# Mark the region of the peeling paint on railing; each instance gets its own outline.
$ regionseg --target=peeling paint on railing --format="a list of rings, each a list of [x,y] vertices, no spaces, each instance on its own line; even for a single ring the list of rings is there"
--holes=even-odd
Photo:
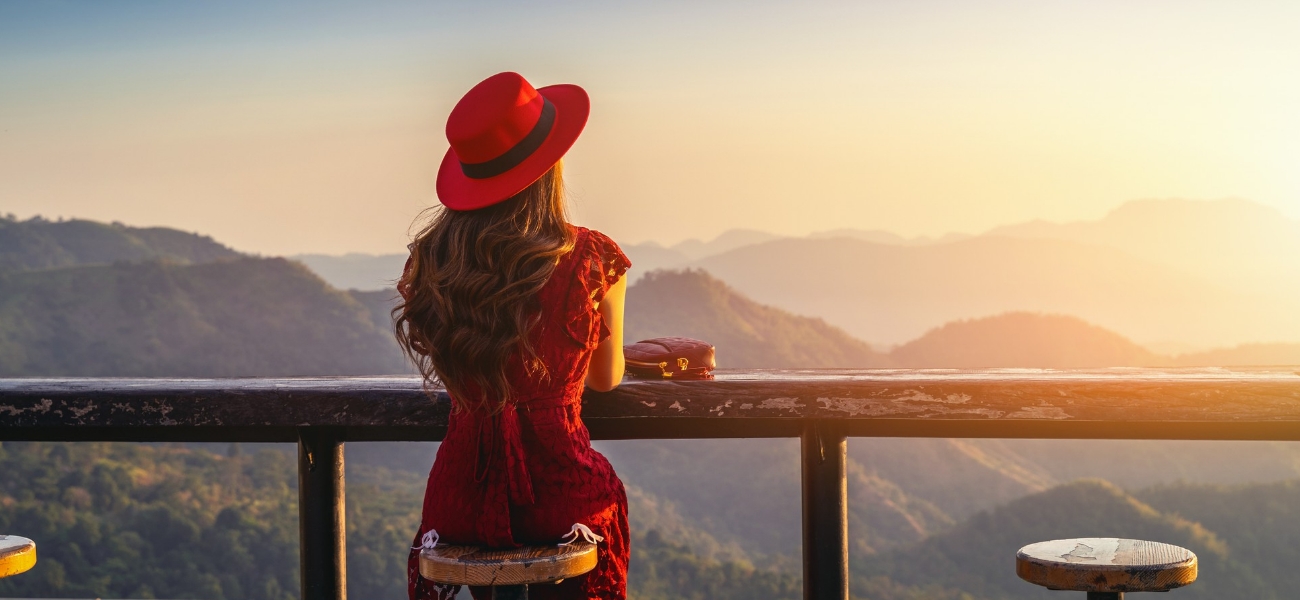
[[[1124,437],[1202,439],[1300,439],[1300,375],[1291,369],[1123,369],[1079,371],[1015,370],[873,370],[721,371],[715,381],[627,381],[613,392],[585,394],[583,418],[597,438],[668,437],[761,437],[798,435],[800,423],[812,420],[834,421],[852,435],[966,437]],[[189,439],[188,434],[217,439],[237,428],[240,439],[286,439],[301,426],[345,429],[347,439],[439,439],[448,421],[451,406],[444,393],[427,394],[418,378],[405,377],[281,379],[0,379],[0,439]]]

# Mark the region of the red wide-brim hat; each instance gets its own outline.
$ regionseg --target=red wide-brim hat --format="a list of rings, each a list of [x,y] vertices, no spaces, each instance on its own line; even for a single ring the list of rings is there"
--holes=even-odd
[[[507,72],[497,74],[479,83],[464,96],[452,111],[447,124],[447,137],[451,144],[439,168],[436,187],[439,200],[448,208],[454,210],[473,210],[497,204],[517,194],[542,177],[558,162],[576,141],[586,124],[590,109],[589,97],[582,88],[567,83],[534,89],[520,74]]]

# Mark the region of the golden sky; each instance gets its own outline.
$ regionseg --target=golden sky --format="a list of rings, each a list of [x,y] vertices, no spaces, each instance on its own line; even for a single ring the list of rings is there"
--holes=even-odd
[[[1300,2],[1039,1],[921,2],[706,3],[490,2],[457,7],[445,3],[341,5],[232,3],[221,4],[56,2],[0,5],[0,212],[113,220],[201,231],[246,252],[401,252],[413,217],[436,200],[433,192],[446,115],[463,92],[488,74],[517,70],[538,86],[562,82],[582,84],[593,98],[591,122],[566,162],[577,222],[604,230],[625,243],[713,236],[736,227],[794,234],[847,227],[932,235],[1034,219],[1094,219],[1129,199],[1248,197],[1300,218]]]

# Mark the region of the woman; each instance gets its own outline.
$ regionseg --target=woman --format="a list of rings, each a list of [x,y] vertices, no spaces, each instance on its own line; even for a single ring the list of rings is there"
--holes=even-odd
[[[454,401],[449,427],[429,476],[421,525],[409,560],[408,581],[411,600],[449,599],[457,590],[422,580],[418,570],[418,547],[441,543],[499,548],[557,543],[581,535],[598,544],[599,565],[590,573],[553,586],[533,586],[532,598],[625,598],[629,545],[626,492],[607,460],[593,449],[580,415],[583,386],[604,392],[615,388],[623,376],[622,322],[628,260],[615,243],[603,234],[567,223],[560,159],[583,129],[589,112],[588,95],[576,85],[558,85],[535,89],[517,73],[500,73],[478,84],[453,108],[446,129],[451,146],[440,167],[436,188],[444,208],[416,238],[399,287],[404,302],[394,310],[397,339],[428,382],[440,381]],[[487,590],[471,590],[477,598],[487,598]]]

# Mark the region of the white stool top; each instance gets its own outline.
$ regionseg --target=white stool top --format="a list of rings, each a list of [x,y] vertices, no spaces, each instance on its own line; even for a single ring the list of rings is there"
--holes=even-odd
[[[1197,576],[1197,556],[1183,547],[1156,542],[1115,538],[1077,538],[1034,543],[1021,548],[1016,556],[1016,572],[1022,579],[1054,590],[1097,592],[1148,592],[1165,591],[1193,583]]]

